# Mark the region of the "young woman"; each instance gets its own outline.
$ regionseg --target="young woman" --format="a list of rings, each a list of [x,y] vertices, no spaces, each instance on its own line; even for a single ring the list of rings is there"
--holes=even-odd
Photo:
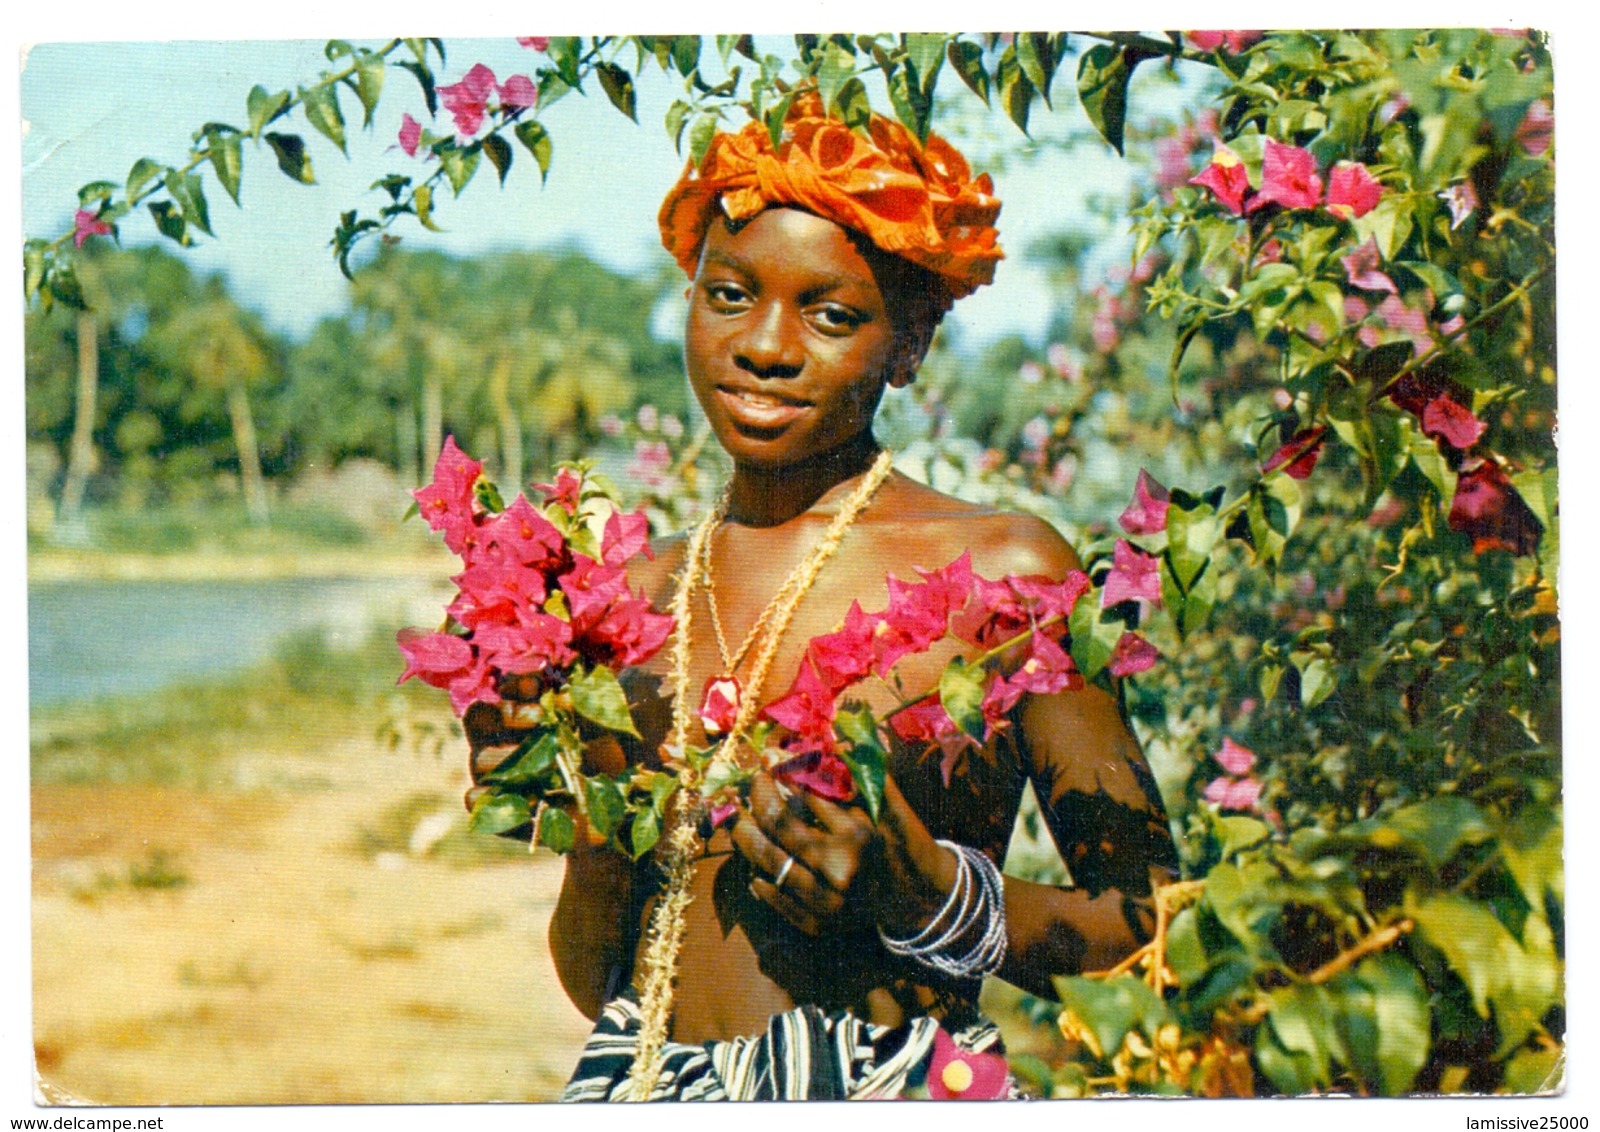
[[[601,848],[574,850],[549,934],[556,967],[573,1002],[599,1022],[565,1099],[890,1096],[927,1078],[936,1047],[997,1051],[997,1037],[974,1006],[984,974],[1048,997],[1053,975],[1110,967],[1140,944],[1149,926],[1151,888],[1173,877],[1175,855],[1153,780],[1111,697],[1093,687],[1022,698],[984,752],[969,752],[948,784],[937,749],[895,747],[881,817],[758,777],[739,816],[702,841],[687,884],[670,1028],[647,1073],[638,1073],[642,1023],[634,992],[650,975],[642,938],[664,886],[662,867]],[[853,606],[885,608],[890,575],[909,580],[969,554],[975,574],[1062,579],[1079,564],[1071,548],[1042,520],[962,503],[893,472],[873,435],[873,414],[886,389],[910,384],[949,302],[993,278],[997,205],[986,176],[972,180],[963,157],[936,137],[921,147],[899,125],[876,118],[870,140],[825,117],[815,95],[797,98],[779,147],[759,124],[716,139],[704,161],[673,188],[660,214],[664,241],[691,277],[684,358],[694,392],[734,469],[721,508],[693,535],[667,539],[636,579],[663,609],[682,602],[681,640],[630,681],[644,743],[592,752],[595,765],[619,770],[623,759],[653,764],[673,728],[673,692],[731,674],[761,703],[782,693],[813,637],[838,629]],[[1074,881],[1062,889],[998,875],[1027,783]],[[468,714],[476,774],[493,768],[517,736],[515,705]],[[946,642],[896,669],[908,694],[931,688],[958,645]],[[973,1079],[969,1069],[935,1086],[958,1095]],[[862,684],[877,712],[893,699]],[[703,742],[697,721],[680,741]]]

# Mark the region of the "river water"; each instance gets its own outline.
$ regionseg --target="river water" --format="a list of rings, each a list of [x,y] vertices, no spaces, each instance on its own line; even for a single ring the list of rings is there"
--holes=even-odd
[[[29,701],[40,706],[82,697],[150,692],[174,683],[234,672],[268,659],[285,638],[309,631],[320,632],[331,647],[355,646],[374,632],[389,634],[406,624],[436,624],[451,590],[412,579],[294,578],[261,580],[157,581],[80,581],[29,584]]]

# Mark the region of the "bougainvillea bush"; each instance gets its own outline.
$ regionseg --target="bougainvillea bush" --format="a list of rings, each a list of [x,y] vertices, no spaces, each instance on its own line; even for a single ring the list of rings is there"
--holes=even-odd
[[[1184,858],[1184,879],[1159,893],[1156,937],[1114,971],[1061,973],[1057,1001],[1026,1004],[1059,1037],[1050,1057],[1017,1057],[1012,1068],[1039,1093],[1158,1092],[1208,1095],[1534,1091],[1558,1086],[1564,1030],[1564,915],[1557,597],[1559,514],[1555,466],[1554,105],[1549,51],[1536,31],[1452,29],[1366,32],[1232,31],[796,37],[787,59],[742,35],[530,39],[526,80],[444,66],[442,44],[417,40],[329,51],[335,68],[296,95],[252,92],[247,129],[208,125],[187,164],[140,163],[126,182],[86,185],[73,231],[27,245],[28,293],[74,302],[70,245],[111,237],[139,203],[174,240],[205,228],[202,168],[236,192],[240,136],[264,137],[288,176],[310,176],[294,116],[343,145],[337,93],[410,100],[398,147],[414,162],[379,184],[380,208],[341,215],[333,243],[342,264],[360,239],[433,218],[485,162],[505,179],[518,152],[543,170],[563,152],[542,112],[569,91],[597,89],[630,118],[641,109],[634,77],[655,69],[683,88],[664,112],[668,143],[697,156],[719,122],[780,124],[797,85],[815,83],[833,112],[859,123],[874,104],[922,134],[948,106],[987,107],[1025,131],[1032,115],[1079,106],[1099,138],[1140,169],[1133,196],[1113,208],[1130,253],[1114,270],[1066,238],[1052,251],[1062,288],[1048,346],[1002,350],[959,376],[936,348],[910,406],[891,409],[907,466],[946,490],[1032,507],[1058,520],[1081,552],[1088,582],[1067,619],[1076,675],[1116,690],[1155,764]],[[623,425],[651,513],[680,520],[710,489],[703,434],[653,418]],[[1180,120],[1155,119],[1140,104],[1146,78],[1166,72],[1204,93]],[[419,79],[405,88],[373,81],[389,58]]]

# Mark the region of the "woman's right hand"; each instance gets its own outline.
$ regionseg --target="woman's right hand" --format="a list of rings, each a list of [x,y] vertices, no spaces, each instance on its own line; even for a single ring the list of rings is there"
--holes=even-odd
[[[478,702],[471,705],[462,719],[469,745],[469,770],[473,784],[463,798],[469,811],[489,788],[481,784],[484,777],[502,765],[515,749],[539,723],[538,686],[534,678],[514,675],[503,678],[498,689],[502,698],[499,704]],[[626,767],[626,757],[616,738],[608,732],[587,743],[581,769],[586,774],[618,774]],[[531,837],[531,827],[526,825],[505,834],[525,841]]]

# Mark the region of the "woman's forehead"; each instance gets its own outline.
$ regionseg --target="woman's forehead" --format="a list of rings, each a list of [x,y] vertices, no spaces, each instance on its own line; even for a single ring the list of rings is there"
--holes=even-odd
[[[796,273],[833,279],[840,283],[854,283],[877,290],[878,284],[873,268],[849,231],[833,221],[797,209],[770,208],[735,230],[715,223],[707,231],[702,263],[716,263],[746,271]]]

